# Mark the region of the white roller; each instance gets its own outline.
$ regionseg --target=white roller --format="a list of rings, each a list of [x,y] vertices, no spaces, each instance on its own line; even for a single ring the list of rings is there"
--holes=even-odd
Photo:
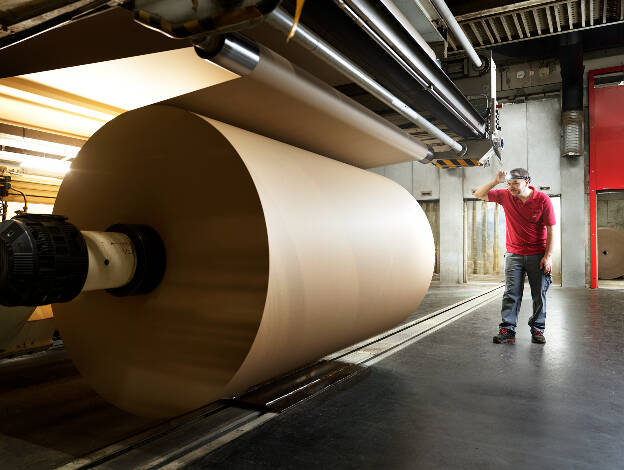
[[[115,288],[124,286],[131,281],[135,273],[137,262],[136,253],[133,245],[128,236],[122,233],[89,231],[81,231],[86,243],[89,260],[87,279],[82,291],[89,291]]]

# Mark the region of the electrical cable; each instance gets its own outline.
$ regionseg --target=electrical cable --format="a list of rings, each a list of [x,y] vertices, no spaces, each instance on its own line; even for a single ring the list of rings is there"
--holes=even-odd
[[[20,193],[24,200],[24,212],[27,213],[28,209],[27,204],[27,200],[26,195],[22,192],[14,188],[11,188],[11,190],[17,192],[15,193]]]

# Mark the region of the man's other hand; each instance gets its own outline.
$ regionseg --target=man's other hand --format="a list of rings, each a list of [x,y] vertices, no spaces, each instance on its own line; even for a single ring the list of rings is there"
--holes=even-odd
[[[541,259],[540,264],[540,269],[542,269],[545,275],[546,274],[551,274],[552,270],[552,263],[551,256],[545,256]]]

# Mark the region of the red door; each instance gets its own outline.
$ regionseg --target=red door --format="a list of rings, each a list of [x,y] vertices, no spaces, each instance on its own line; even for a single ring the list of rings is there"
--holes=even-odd
[[[590,132],[590,216],[591,238],[591,288],[597,288],[597,228],[596,207],[597,201],[596,191],[611,189],[624,189],[624,66],[605,69],[589,71],[589,110]]]

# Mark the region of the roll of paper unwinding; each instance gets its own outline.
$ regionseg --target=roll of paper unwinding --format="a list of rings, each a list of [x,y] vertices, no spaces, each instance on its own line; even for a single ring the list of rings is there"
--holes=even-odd
[[[183,108],[261,135],[279,140],[316,153],[362,168],[371,168],[396,163],[424,159],[428,153],[426,145],[368,109],[334,89],[267,48],[260,46],[259,61],[254,70],[245,76],[169,99],[161,104]]]
[[[311,362],[331,352],[392,327],[416,309],[428,289],[434,262],[434,246],[430,226],[418,203],[404,188],[383,177],[172,106],[151,106],[123,114],[105,125],[85,144],[61,187],[55,209],[83,230],[103,230],[115,223],[148,223],[160,233],[167,250],[167,270],[157,290],[145,296],[118,298],[101,291],[83,293],[71,303],[54,305],[60,332],[78,369],[104,398],[124,409],[140,415],[174,416],[220,398],[239,394],[251,386]]]

